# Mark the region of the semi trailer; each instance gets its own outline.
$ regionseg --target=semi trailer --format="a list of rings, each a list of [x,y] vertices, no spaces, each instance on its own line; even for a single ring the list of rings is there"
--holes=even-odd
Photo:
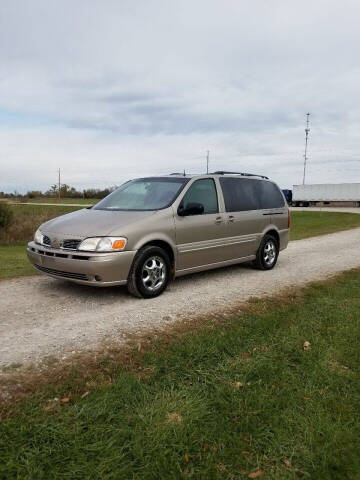
[[[292,193],[292,205],[300,207],[313,206],[323,206],[327,205],[338,206],[345,206],[360,207],[360,183],[340,183],[338,184],[316,184],[294,185]]]

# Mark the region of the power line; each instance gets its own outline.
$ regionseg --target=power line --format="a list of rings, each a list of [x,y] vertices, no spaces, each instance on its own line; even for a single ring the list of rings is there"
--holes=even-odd
[[[305,142],[304,161],[303,182],[303,186],[305,184],[306,168],[306,164],[308,159],[307,156],[308,139],[309,131],[310,133],[309,124],[309,119],[310,113],[307,113],[306,116],[307,117],[306,119],[305,138]]]

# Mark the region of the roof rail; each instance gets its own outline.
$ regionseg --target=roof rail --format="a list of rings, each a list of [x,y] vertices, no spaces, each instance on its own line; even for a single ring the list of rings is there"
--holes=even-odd
[[[212,173],[214,174],[223,175],[231,174],[243,176],[259,177],[264,179],[268,179],[268,177],[263,175],[254,174],[241,172],[225,171],[216,171]]]

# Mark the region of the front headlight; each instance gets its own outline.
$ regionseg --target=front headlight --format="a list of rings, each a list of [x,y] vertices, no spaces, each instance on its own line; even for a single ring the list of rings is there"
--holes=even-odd
[[[88,251],[107,252],[120,251],[124,250],[127,242],[127,239],[123,237],[91,237],[93,238],[88,238],[82,241],[77,250]]]
[[[34,242],[38,244],[42,244],[43,242],[43,235],[39,229],[37,229],[37,231],[35,233],[34,238]]]

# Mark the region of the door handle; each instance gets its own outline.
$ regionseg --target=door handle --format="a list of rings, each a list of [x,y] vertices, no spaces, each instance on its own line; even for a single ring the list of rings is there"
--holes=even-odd
[[[215,224],[221,224],[223,222],[222,217],[218,216],[220,217],[216,217],[215,222]]]
[[[285,213],[286,212],[266,212],[268,213],[263,213],[264,217],[265,216],[281,215]]]
[[[229,223],[233,223],[235,219],[236,218],[232,215],[231,214],[228,218]]]

